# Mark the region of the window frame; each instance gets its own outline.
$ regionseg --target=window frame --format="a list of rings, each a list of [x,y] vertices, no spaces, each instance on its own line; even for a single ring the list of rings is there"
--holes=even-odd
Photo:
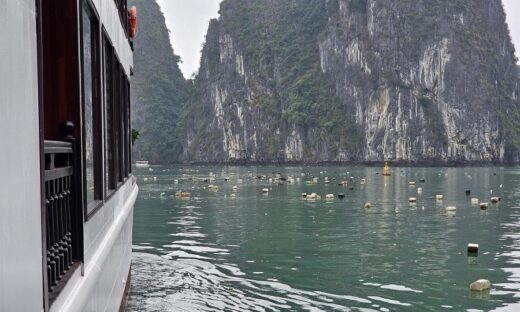
[[[131,145],[131,140],[130,99],[130,83],[111,40],[103,27],[103,66],[102,70],[103,74],[103,95],[112,97],[109,104],[107,97],[103,99],[103,111],[107,114],[107,105],[110,105],[110,129],[108,129],[108,115],[103,118],[104,125],[103,136],[110,136],[110,146],[105,142],[104,146],[105,164],[104,162],[105,174],[102,178],[109,182],[104,186],[105,194],[105,201],[109,200],[126,181],[131,174]],[[111,69],[111,80],[107,81],[105,69],[109,65]],[[106,84],[112,85],[109,94],[106,93]],[[113,158],[109,161],[107,154],[110,149]],[[111,57],[108,63],[106,57]],[[107,161],[109,166],[107,171]]]
[[[115,135],[114,126],[114,122],[116,115],[114,111],[114,99],[116,90],[114,90],[114,71],[116,58],[115,55],[115,50],[109,36],[105,29],[103,29],[103,94],[110,97],[110,104],[105,96],[103,102],[103,108],[106,115],[103,121],[105,126],[103,133],[106,137],[110,137],[110,143],[106,139],[104,143],[105,153],[105,170],[106,170],[104,178],[107,182],[104,188],[105,190],[105,200],[107,200],[116,192],[118,188],[115,169],[117,163],[115,156],[116,150],[114,147]],[[109,81],[107,80],[106,73],[106,68],[110,68],[111,76]],[[111,87],[108,94],[106,91],[106,87],[109,83]],[[110,129],[108,126],[108,114],[110,114]],[[108,151],[113,155],[109,160],[108,156]],[[110,105],[110,112],[106,111]]]
[[[103,205],[104,192],[103,155],[103,119],[101,91],[100,26],[100,17],[94,6],[90,0],[79,0],[80,42],[81,90],[82,135],[82,159],[83,167],[82,171],[83,177],[83,191],[85,195],[83,198],[84,214],[85,221],[88,221]],[[94,200],[89,203],[86,195],[88,191],[86,165],[86,108],[85,93],[84,42],[83,38],[84,16],[85,11],[90,17],[91,42],[92,92],[92,124],[93,150]]]

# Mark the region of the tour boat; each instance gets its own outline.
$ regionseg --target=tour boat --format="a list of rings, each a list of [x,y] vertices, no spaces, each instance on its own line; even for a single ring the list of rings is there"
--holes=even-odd
[[[149,162],[147,161],[136,161],[135,165],[137,166],[135,167],[145,168],[149,167]]]
[[[126,0],[0,0],[0,24],[4,30],[0,49],[0,311],[118,311],[124,308],[125,296],[130,280],[133,210],[138,190],[131,166],[130,81],[133,65],[133,39],[136,29],[136,9],[128,10]]]

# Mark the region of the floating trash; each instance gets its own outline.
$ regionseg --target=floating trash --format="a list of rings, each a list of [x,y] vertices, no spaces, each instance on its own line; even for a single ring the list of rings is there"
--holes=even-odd
[[[370,209],[372,205],[370,204],[372,203],[365,203],[364,208],[366,209]]]
[[[453,212],[457,210],[458,209],[454,206],[448,206],[447,208],[446,206],[446,211],[451,212]]]
[[[471,198],[471,204],[474,205],[478,205],[479,203],[479,198]]]
[[[484,279],[480,279],[470,284],[470,290],[473,291],[483,291],[487,290],[491,288],[491,282],[488,280]]]
[[[436,195],[436,200],[443,200],[444,196],[442,195]]]
[[[489,203],[480,203],[480,209],[485,210],[487,209],[489,205],[487,204]]]
[[[467,250],[468,254],[478,254],[479,246],[479,244],[471,243],[469,243],[467,247]]]

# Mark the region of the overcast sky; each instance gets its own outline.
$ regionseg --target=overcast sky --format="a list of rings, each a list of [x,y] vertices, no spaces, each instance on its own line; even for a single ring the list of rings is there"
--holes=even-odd
[[[218,11],[220,0],[157,0],[166,18],[166,23],[169,30],[170,28],[170,37],[175,53],[181,57],[182,63],[180,67],[185,77],[188,78],[199,69],[200,52],[207,30],[209,20],[218,17]],[[507,15],[507,19],[514,43],[518,51],[520,48],[520,0],[503,0]],[[520,50],[516,53],[520,57]]]

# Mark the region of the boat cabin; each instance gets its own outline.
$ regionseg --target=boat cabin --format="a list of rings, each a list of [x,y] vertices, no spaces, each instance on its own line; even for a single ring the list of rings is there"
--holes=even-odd
[[[133,70],[133,39],[135,22],[125,0],[0,0],[0,25],[4,31],[4,39],[0,45],[0,221],[0,311],[117,311],[124,306],[124,294],[129,284],[132,236],[133,208],[138,191],[131,167],[130,83]]]

